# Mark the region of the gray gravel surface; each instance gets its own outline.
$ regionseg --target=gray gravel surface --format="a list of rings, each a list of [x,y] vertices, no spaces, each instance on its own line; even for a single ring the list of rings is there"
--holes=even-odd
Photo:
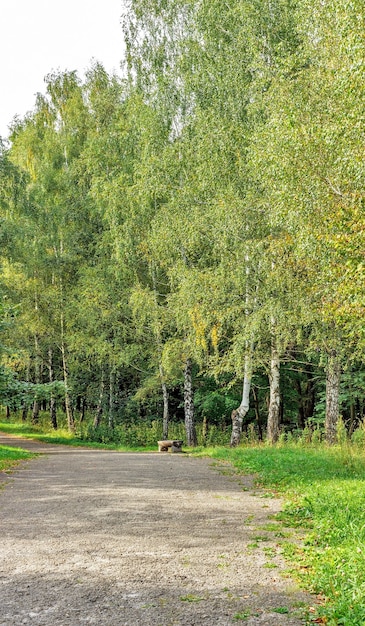
[[[280,554],[281,531],[273,529],[271,516],[280,510],[282,503],[253,490],[251,477],[234,477],[214,466],[212,460],[192,458],[185,454],[155,453],[131,454],[49,445],[0,434],[0,444],[16,446],[42,453],[38,458],[24,463],[2,482],[0,493],[0,626],[36,625],[79,626],[86,624],[109,626],[228,625],[243,623],[249,626],[298,626],[304,623],[301,604],[310,602],[309,596],[299,591],[293,581],[282,575],[285,565]]]

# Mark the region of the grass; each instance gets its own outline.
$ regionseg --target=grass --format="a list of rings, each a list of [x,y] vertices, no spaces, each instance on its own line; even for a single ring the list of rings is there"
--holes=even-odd
[[[272,611],[281,614],[289,614],[290,612],[288,608],[286,607],[280,607],[276,608],[273,608]]]
[[[32,458],[37,455],[25,451],[19,448],[16,448],[4,446],[0,446],[0,472],[6,472],[17,466],[23,460]]]
[[[329,626],[364,626],[365,622],[365,451],[349,445],[331,447],[321,446],[304,446],[286,444],[285,446],[270,447],[266,446],[244,447],[232,450],[225,448],[214,448],[199,452],[233,465],[239,473],[254,473],[258,484],[274,494],[279,494],[285,498],[287,504],[282,514],[276,518],[286,525],[305,529],[305,544],[301,546],[287,544],[286,555],[293,563],[295,575],[305,588],[322,596],[324,601],[318,606],[316,618]]]
[[[70,445],[81,445],[102,444],[102,446],[93,445],[93,447],[100,447],[123,450],[157,450],[157,441],[163,438],[162,420],[157,419],[118,423],[111,429],[104,420],[98,427],[93,427],[93,415],[87,412],[82,423],[77,419],[75,436],[71,436],[67,429],[67,422],[65,414],[61,410],[57,411],[58,428],[56,432],[50,427],[50,419],[49,412],[41,411],[37,425],[22,421],[21,413],[12,413],[10,420],[5,418],[5,412],[0,406],[0,421],[4,430],[55,443],[64,443]],[[208,443],[212,445],[226,445],[229,440],[229,431],[220,429],[213,425],[209,426],[208,432],[205,432],[203,423],[198,423],[196,427],[199,444]],[[183,422],[172,421],[169,425],[169,439],[185,440],[185,426]]]
[[[243,611],[234,615],[234,620],[239,621],[244,621],[248,619],[251,615],[251,611],[250,610],[247,610]]]

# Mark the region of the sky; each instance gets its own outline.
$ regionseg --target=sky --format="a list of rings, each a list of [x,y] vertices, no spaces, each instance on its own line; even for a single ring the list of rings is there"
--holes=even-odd
[[[45,93],[45,76],[55,70],[68,71],[77,70],[81,78],[94,59],[101,62],[107,71],[120,73],[120,62],[123,57],[123,40],[121,20],[123,0],[0,0],[0,136],[4,137],[8,136],[8,126],[16,114],[21,117],[34,108],[36,93]]]

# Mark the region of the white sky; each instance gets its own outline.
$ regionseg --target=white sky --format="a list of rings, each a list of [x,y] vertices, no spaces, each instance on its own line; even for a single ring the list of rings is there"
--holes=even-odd
[[[102,63],[107,71],[119,71],[121,60],[123,56],[123,42],[122,29],[120,24],[123,0],[0,0],[0,135],[4,137],[8,135],[8,125],[15,115],[22,116],[34,107],[36,92],[45,93],[44,77],[54,70],[77,70],[81,78],[93,59]]]

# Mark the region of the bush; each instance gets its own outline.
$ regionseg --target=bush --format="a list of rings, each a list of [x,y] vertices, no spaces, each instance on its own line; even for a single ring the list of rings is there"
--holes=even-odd
[[[353,433],[351,439],[352,443],[362,448],[365,444],[365,419],[360,425]]]

